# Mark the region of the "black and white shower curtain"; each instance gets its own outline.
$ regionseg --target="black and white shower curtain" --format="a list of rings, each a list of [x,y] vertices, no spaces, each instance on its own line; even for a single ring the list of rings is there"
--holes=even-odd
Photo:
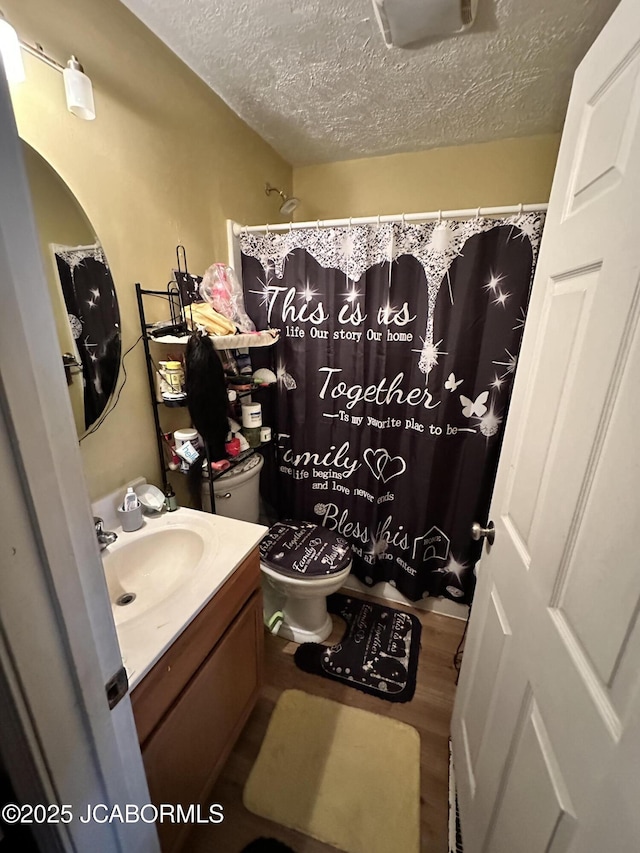
[[[243,284],[247,309],[258,328],[281,328],[281,341],[277,344],[279,485],[283,515],[313,521],[343,534],[354,551],[353,573],[369,587],[384,580],[413,601],[433,595],[470,603],[475,583],[474,567],[482,547],[469,536],[473,521],[486,522],[543,223],[542,215],[531,213],[503,219],[483,219],[422,224],[388,224],[241,234]]]
[[[102,248],[98,243],[92,245],[71,247],[55,244],[54,251],[58,274],[73,336],[82,368],[84,391],[84,408],[85,428],[89,428],[102,414],[115,387],[119,368],[121,341],[119,309],[113,279]]]

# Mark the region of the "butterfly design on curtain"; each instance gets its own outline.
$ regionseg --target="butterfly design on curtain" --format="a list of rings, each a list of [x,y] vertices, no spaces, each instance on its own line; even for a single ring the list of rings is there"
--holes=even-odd
[[[451,392],[455,391],[458,387],[458,386],[462,384],[464,380],[456,380],[455,373],[450,373],[448,378],[444,384],[445,389]]]
[[[473,401],[464,395],[460,395],[460,401],[462,405],[462,415],[468,418],[475,416],[480,418],[487,412],[488,408],[486,405],[489,395],[489,391],[484,391]]]

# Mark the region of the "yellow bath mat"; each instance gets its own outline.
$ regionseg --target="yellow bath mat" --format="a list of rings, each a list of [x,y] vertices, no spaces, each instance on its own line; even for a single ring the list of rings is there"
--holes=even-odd
[[[420,741],[418,731],[404,723],[296,690],[286,690],[281,696],[274,710],[258,757],[245,786],[243,799],[245,807],[255,814],[299,831],[348,853],[419,853],[420,819]]]

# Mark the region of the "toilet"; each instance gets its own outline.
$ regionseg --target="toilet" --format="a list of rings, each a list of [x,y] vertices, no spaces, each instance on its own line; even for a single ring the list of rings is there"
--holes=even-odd
[[[332,620],[327,610],[326,597],[340,589],[350,572],[352,557],[347,540],[331,531],[310,522],[287,520],[273,525],[260,544],[261,566],[266,615],[282,610],[282,621],[277,634],[298,643],[325,641],[332,631]]]
[[[259,495],[259,476],[265,460],[259,453],[255,453],[229,471],[225,473],[214,481],[214,496],[216,513],[222,516],[254,523],[258,522],[260,512]],[[204,476],[202,486],[202,506],[205,511],[210,512],[210,498],[208,477]]]
[[[350,572],[352,556],[347,540],[335,533],[311,522],[288,520],[273,525],[260,544],[261,569],[265,617],[279,627],[274,633],[298,643],[324,641],[332,632],[332,621],[327,609],[326,598],[342,586]],[[256,523],[259,519],[259,476],[264,462],[260,454],[254,454],[245,462],[215,480],[216,513],[222,515]],[[203,508],[208,509],[209,502],[208,481],[203,486]]]

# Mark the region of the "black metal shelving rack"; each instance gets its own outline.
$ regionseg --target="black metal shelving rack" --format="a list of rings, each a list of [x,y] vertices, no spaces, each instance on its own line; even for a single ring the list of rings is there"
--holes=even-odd
[[[165,406],[171,407],[186,406],[186,401],[157,401],[153,361],[150,349],[150,341],[180,345],[186,344],[189,336],[186,330],[183,305],[178,287],[175,281],[171,281],[164,290],[147,289],[142,287],[140,283],[135,284],[140,323],[146,363],[148,383],[155,428],[157,448],[162,480],[163,490],[168,486],[168,468],[165,459],[163,432],[160,417],[160,407]],[[168,341],[150,336],[149,331],[154,325],[147,322],[144,304],[144,297],[162,298],[167,301],[171,326],[184,327],[184,336],[176,337]],[[222,475],[254,454],[257,450],[251,449],[230,460],[230,468],[215,475],[207,463],[209,493],[211,512],[215,513],[215,498],[214,483]],[[239,398],[255,393],[256,389],[237,393]],[[205,445],[205,458],[210,462],[210,451]]]
[[[160,420],[160,406],[166,405],[164,401],[157,401],[153,364],[153,360],[150,349],[150,340],[149,329],[154,325],[147,323],[143,298],[146,296],[167,299],[171,325],[184,327],[184,343],[179,340],[172,342],[178,344],[187,343],[186,325],[184,322],[183,309],[179,291],[175,282],[170,282],[164,290],[143,289],[140,283],[136,283],[136,293],[146,364],[149,389],[156,435],[156,440],[163,487],[165,492],[168,485],[168,469],[165,459],[163,432]],[[212,473],[210,465],[207,465],[211,513],[215,513],[215,496],[213,484],[216,478]],[[210,458],[207,446],[205,449],[205,456],[208,462]],[[180,401],[180,405],[185,406],[186,402]]]

